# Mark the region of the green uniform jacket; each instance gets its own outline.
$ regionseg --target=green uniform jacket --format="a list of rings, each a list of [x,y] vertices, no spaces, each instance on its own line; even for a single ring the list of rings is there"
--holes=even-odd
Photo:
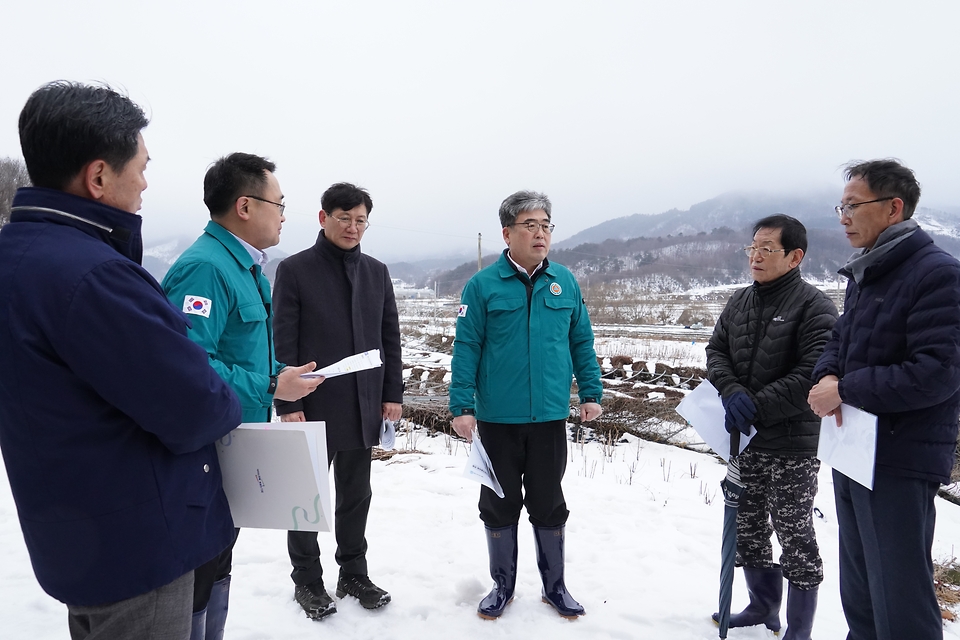
[[[173,304],[186,312],[192,327],[188,329],[188,336],[207,351],[212,366],[239,396],[242,405],[244,422],[266,422],[270,420],[273,400],[269,377],[276,374],[283,366],[274,357],[270,284],[245,247],[229,232],[214,221],[210,221],[201,236],[179,257],[164,278],[162,287]]]
[[[496,262],[474,275],[463,289],[453,352],[450,408],[455,417],[472,408],[478,420],[497,423],[519,424],[567,419],[570,414],[570,389],[574,373],[578,384],[580,402],[600,402],[602,391],[599,368],[594,349],[594,337],[580,289],[572,273],[564,267],[547,261],[532,283],[526,274],[520,274],[509,261],[505,251]]]

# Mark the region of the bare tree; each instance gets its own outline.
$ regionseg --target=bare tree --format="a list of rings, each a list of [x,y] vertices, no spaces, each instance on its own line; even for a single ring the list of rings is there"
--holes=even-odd
[[[6,157],[0,159],[0,228],[10,220],[10,211],[14,194],[19,187],[30,186],[30,179],[25,164],[18,159]]]

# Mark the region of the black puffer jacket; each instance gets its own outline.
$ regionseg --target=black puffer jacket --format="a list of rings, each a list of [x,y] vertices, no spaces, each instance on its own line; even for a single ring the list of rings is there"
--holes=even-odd
[[[724,398],[738,391],[746,391],[757,407],[756,427],[758,432],[749,445],[753,450],[790,455],[816,455],[819,436],[820,420],[808,406],[807,397],[812,385],[812,373],[838,315],[835,305],[825,294],[801,279],[798,267],[771,283],[753,285],[737,291],[727,303],[706,349],[708,378]]]

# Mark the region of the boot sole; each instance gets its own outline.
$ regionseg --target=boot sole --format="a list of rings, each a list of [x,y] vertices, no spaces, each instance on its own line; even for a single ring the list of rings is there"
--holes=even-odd
[[[775,637],[780,637],[780,630],[774,630],[766,627],[770,632],[771,630]],[[715,626],[719,628],[719,621],[712,618],[712,615],[711,620]],[[732,627],[732,626],[728,628],[751,628],[749,627]],[[750,625],[753,626],[759,626],[764,623],[759,623],[756,625]]]
[[[513,600],[512,596],[504,606],[504,608],[501,613],[495,616],[486,615],[478,611],[478,616],[483,619],[488,620],[496,620],[502,615],[506,608]]]
[[[368,604],[363,602],[358,598],[347,592],[338,589],[336,592],[336,596],[341,599],[349,595],[357,599],[363,608],[371,610],[380,608],[391,602],[391,597],[388,595],[381,598],[381,600],[373,604]]]
[[[548,600],[542,597],[542,602],[549,605],[563,618],[569,620],[574,621],[581,617],[585,615],[585,610],[583,613],[570,615],[562,613]]]

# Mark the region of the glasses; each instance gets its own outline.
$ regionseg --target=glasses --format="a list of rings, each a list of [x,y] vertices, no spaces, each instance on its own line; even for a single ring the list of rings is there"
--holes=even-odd
[[[343,228],[348,228],[354,224],[356,224],[357,230],[362,231],[371,225],[368,220],[364,218],[353,219],[348,216],[340,217],[328,216],[338,221]]]
[[[281,215],[283,215],[286,205],[284,204],[271,201],[256,196],[250,195],[249,194],[241,197],[245,197],[250,198],[258,201],[274,205],[278,207]]]
[[[546,235],[551,233],[555,230],[555,225],[550,223],[540,223],[533,221],[527,221],[522,223],[518,222],[513,223],[509,226],[522,226],[529,232],[534,234],[540,228]]]
[[[852,218],[856,208],[862,205],[885,201],[894,199],[896,197],[885,197],[869,201],[854,203],[850,203],[836,206],[835,210],[838,216],[842,218],[845,214],[848,218]]]
[[[762,257],[767,258],[776,253],[786,253],[786,249],[772,249],[768,247],[760,247],[751,246],[741,249],[748,257],[758,252]]]

